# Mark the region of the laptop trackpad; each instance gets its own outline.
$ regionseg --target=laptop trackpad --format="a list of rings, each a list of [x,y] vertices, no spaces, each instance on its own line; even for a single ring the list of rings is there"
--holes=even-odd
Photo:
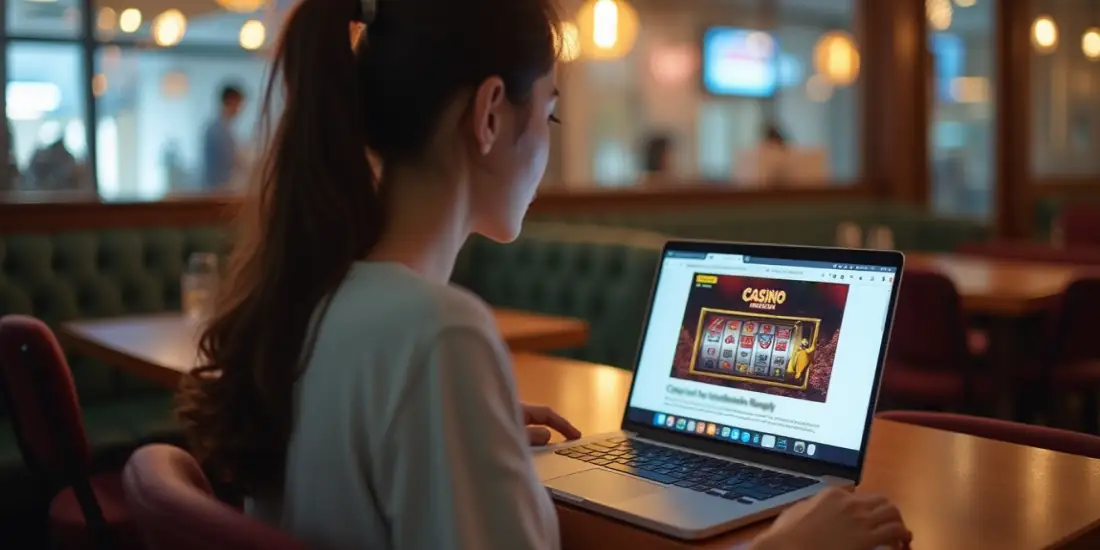
[[[608,503],[621,502],[648,494],[664,490],[663,486],[605,470],[594,469],[551,480],[546,485],[552,489],[582,497],[587,500]]]

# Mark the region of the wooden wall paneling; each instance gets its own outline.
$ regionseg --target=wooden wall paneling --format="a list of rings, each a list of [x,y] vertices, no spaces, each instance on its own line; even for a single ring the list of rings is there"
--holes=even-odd
[[[860,48],[863,58],[863,160],[864,178],[874,185],[876,194],[885,199],[913,204],[927,205],[929,195],[929,156],[928,137],[929,115],[928,64],[924,0],[857,0],[857,13],[860,20]]]
[[[995,96],[996,100],[995,187],[995,220],[997,235],[1003,239],[1019,239],[1029,237],[1033,230],[1035,194],[1031,184],[1031,151],[1030,146],[1032,106],[1031,101],[1030,65],[1031,59],[1030,27],[1033,13],[1033,0],[999,0],[994,7],[995,62],[996,77]],[[1076,37],[1063,37],[1064,47],[1074,47]]]

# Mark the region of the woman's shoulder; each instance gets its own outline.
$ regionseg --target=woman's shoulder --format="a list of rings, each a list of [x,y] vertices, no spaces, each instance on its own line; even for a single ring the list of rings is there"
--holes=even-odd
[[[408,329],[415,327],[415,332],[436,334],[452,329],[486,329],[495,332],[495,321],[490,307],[474,293],[456,285],[435,283],[416,276],[406,269],[392,266],[367,264],[358,266],[334,297],[330,313],[359,319],[364,322]]]

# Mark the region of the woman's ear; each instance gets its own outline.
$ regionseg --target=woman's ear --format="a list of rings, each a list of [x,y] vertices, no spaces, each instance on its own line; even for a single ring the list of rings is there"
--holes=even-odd
[[[488,155],[499,138],[503,127],[502,120],[503,115],[502,109],[506,100],[505,87],[501,78],[493,76],[487,79],[476,89],[473,99],[473,114],[472,118],[473,130],[479,151],[483,156]]]

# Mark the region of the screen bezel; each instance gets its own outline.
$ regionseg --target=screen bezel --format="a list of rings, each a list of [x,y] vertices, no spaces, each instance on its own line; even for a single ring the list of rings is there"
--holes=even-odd
[[[634,374],[623,411],[621,429],[658,441],[773,467],[804,472],[818,476],[834,476],[859,483],[864,465],[874,415],[877,405],[898,294],[902,281],[905,258],[901,252],[889,251],[740,243],[723,243],[707,241],[678,240],[666,242],[651,287],[650,296],[634,361]],[[630,405],[638,378],[637,374],[651,317],[655,293],[662,275],[664,264],[670,252],[730,254],[769,258],[878,266],[896,268],[895,283],[892,285],[885,325],[864,425],[863,434],[856,465],[850,466],[719,440],[631,421],[629,417]]]
[[[711,97],[717,98],[759,100],[775,98],[781,88],[779,69],[780,57],[782,50],[779,46],[778,37],[772,32],[767,30],[728,25],[711,25],[702,28],[699,34],[699,63],[698,80],[699,86],[703,93]],[[766,34],[771,38],[776,49],[772,57],[773,85],[768,93],[764,94],[730,93],[724,93],[713,91],[708,85],[707,57],[708,51],[708,37],[712,32],[721,30],[732,31],[759,32]]]

